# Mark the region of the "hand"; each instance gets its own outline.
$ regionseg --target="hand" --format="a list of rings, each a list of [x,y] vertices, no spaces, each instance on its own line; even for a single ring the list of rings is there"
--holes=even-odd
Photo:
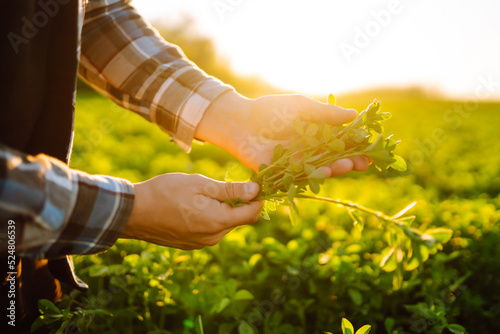
[[[239,198],[249,201],[256,197],[259,192],[259,186],[255,183],[226,183],[213,180],[200,175],[192,175],[172,173],[162,175],[141,183],[135,184],[135,200],[131,216],[121,236],[123,238],[130,238],[142,240],[157,244],[186,250],[197,249],[217,244],[228,232],[238,226],[252,223],[257,220],[263,204],[257,200],[240,207],[233,207],[223,201]]]
[[[234,156],[247,167],[256,170],[262,164],[269,164],[272,158],[274,146],[281,143],[285,148],[289,146],[289,138],[296,133],[293,126],[293,119],[303,123],[312,122],[339,125],[356,119],[357,113],[354,109],[344,109],[340,107],[317,102],[301,95],[276,95],[266,96],[253,100],[249,100],[235,92],[230,91],[223,94],[214,101],[206,112],[197,129],[196,138],[209,142],[222,148]],[[366,156],[358,156],[347,159],[340,159],[322,168],[327,177],[337,176],[352,171],[361,171],[366,170],[370,162]]]

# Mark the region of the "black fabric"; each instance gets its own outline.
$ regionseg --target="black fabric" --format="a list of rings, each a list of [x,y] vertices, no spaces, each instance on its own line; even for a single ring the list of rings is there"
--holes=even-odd
[[[78,26],[78,1],[69,1],[65,5],[53,0],[58,6],[57,10],[48,11],[39,5],[47,1],[34,0],[12,1],[2,0],[0,11],[1,50],[0,73],[0,142],[29,154],[44,153],[67,162],[70,149],[74,110],[74,96],[78,61],[77,48],[79,35]]]
[[[62,291],[58,280],[55,281],[48,269],[47,260],[32,260],[27,258],[23,258],[17,267],[17,276],[15,280],[16,286],[16,301],[15,328],[7,323],[12,319],[4,315],[0,323],[0,333],[30,333],[30,327],[34,320],[39,316],[38,307],[38,299],[44,299],[55,300],[61,297]],[[4,311],[9,307],[10,300],[7,298],[6,287],[1,287],[0,292],[5,293],[0,300],[0,305]],[[11,285],[9,281],[7,285]]]
[[[32,155],[43,153],[68,163],[72,141],[76,79],[78,62],[78,45],[79,41],[78,18],[80,1],[72,0],[0,0],[0,142],[10,147]],[[37,315],[37,301],[41,298],[54,299],[60,295],[59,279],[81,290],[86,290],[87,286],[74,275],[73,269],[69,262],[70,257],[57,260],[45,261],[34,261],[23,258],[17,268],[25,272],[17,278],[16,284],[18,296],[16,324],[19,331],[23,326],[28,326]],[[6,299],[6,270],[0,271],[0,299]],[[3,268],[7,261],[3,248],[0,260]],[[5,310],[2,306],[2,325],[6,323]]]

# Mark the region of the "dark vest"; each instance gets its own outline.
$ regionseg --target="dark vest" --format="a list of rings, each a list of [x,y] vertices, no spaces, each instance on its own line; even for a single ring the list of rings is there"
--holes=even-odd
[[[72,142],[75,98],[75,88],[79,55],[78,50],[80,34],[78,23],[80,0],[66,0],[42,1],[36,0],[0,0],[0,143],[28,154],[34,155],[44,153],[68,163]],[[18,265],[17,292],[17,301],[16,330],[20,330],[22,317],[28,326],[37,315],[37,299],[42,298],[54,299],[61,293],[58,280],[66,282],[74,287],[84,290],[88,287],[75,276],[70,265],[68,256],[57,260],[48,260],[35,261],[23,258]],[[5,308],[0,302],[2,319],[0,328],[6,323]],[[0,283],[4,282],[6,270],[1,270],[0,275]],[[2,257],[0,268],[5,268],[8,259]],[[1,300],[6,300],[3,286],[0,290]],[[20,216],[11,218],[20,222],[27,218]]]

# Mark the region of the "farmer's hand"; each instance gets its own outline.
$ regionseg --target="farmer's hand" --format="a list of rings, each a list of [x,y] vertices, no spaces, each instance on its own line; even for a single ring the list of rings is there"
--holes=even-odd
[[[228,183],[216,181],[200,175],[192,175],[172,173],[159,176],[144,182],[134,185],[136,195],[134,205],[130,219],[120,237],[143,240],[160,245],[188,250],[193,249],[198,249],[218,243],[225,235],[237,226],[253,223],[257,220],[263,204],[257,200],[240,207],[233,207],[223,201],[234,199],[252,200],[260,192],[257,183]]]
[[[253,100],[247,99],[235,92],[231,91],[223,94],[214,101],[206,112],[196,132],[196,138],[209,142],[222,148],[234,156],[249,168],[256,170],[262,163],[269,164],[273,155],[273,147],[281,143],[285,148],[289,146],[289,138],[296,133],[293,126],[293,119],[306,124],[308,121],[337,125],[349,122],[356,118],[357,112],[352,109],[344,109],[337,106],[320,103],[301,95],[276,95],[266,96]],[[340,159],[322,168],[327,177],[341,175],[352,170],[359,171],[367,169],[370,160],[364,156],[358,156],[347,159]]]

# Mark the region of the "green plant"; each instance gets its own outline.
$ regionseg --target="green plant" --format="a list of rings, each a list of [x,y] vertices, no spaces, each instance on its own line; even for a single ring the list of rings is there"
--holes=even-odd
[[[33,323],[31,327],[31,332],[34,332],[38,329],[44,326],[57,334],[66,333],[71,326],[77,327],[80,333],[88,333],[89,326],[96,316],[105,317],[112,316],[111,312],[103,309],[87,309],[80,307],[70,308],[71,303],[74,303],[74,299],[71,297],[66,298],[66,302],[70,301],[70,304],[63,303],[57,306],[53,304],[50,300],[44,299],[39,300],[38,303],[39,310],[41,314]]]
[[[320,191],[320,186],[326,179],[321,167],[340,159],[358,156],[368,156],[379,171],[386,171],[389,167],[399,171],[405,171],[407,167],[404,159],[393,153],[400,141],[395,141],[392,136],[384,137],[382,122],[390,118],[391,114],[387,112],[381,112],[381,102],[376,100],[348,124],[340,126],[311,123],[304,127],[300,122],[294,121],[294,126],[297,134],[291,138],[290,147],[285,149],[280,143],[274,148],[272,160],[269,165],[261,165],[258,172],[252,173],[251,180],[260,184],[261,191],[257,199],[266,201],[262,214],[263,219],[270,220],[268,211],[275,211],[278,204],[288,205],[292,223],[296,223],[298,210],[294,199],[305,199],[318,201],[344,206],[355,225],[363,228],[365,220],[361,213],[370,214],[385,224],[385,228],[390,230],[389,247],[384,250],[380,266],[387,272],[397,271],[394,277],[394,287],[399,288],[402,283],[403,270],[412,271],[428,259],[429,253],[433,254],[442,249],[442,245],[452,237],[452,231],[446,228],[430,229],[422,232],[411,226],[416,216],[404,216],[417,202],[411,203],[396,214],[390,215],[363,206],[359,204],[348,201],[317,196]],[[242,205],[249,202],[238,199],[226,202],[234,206]],[[327,102],[335,105],[335,97],[330,94]],[[308,195],[307,190],[313,193]]]
[[[346,318],[342,318],[341,326],[342,332],[344,334],[369,334],[371,327],[370,325],[365,325],[360,328],[355,332],[354,333],[354,328],[350,321]],[[331,334],[333,333],[327,332],[323,332],[326,334]]]
[[[439,252],[413,271],[405,271],[403,286],[394,291],[392,283],[395,272],[385,272],[379,267],[390,233],[384,230],[384,223],[374,216],[362,213],[366,226],[354,225],[343,207],[310,200],[299,200],[300,224],[291,226],[286,205],[270,213],[273,222],[240,227],[227,235],[218,245],[197,251],[186,252],[131,240],[120,240],[107,252],[91,256],[74,256],[78,276],[90,285],[90,292],[74,294],[71,312],[80,306],[86,313],[103,308],[114,316],[95,316],[88,327],[90,333],[150,333],[195,334],[198,314],[202,316],[204,333],[237,333],[239,328],[252,328],[254,333],[340,333],[339,325],[343,316],[355,324],[371,324],[371,333],[449,333],[460,329],[457,324],[475,333],[500,333],[500,296],[490,291],[499,291],[500,255],[500,155],[490,154],[500,150],[497,126],[500,122],[499,103],[480,103],[467,119],[455,109],[465,111],[463,103],[436,97],[432,99],[399,90],[387,90],[342,96],[342,102],[360,110],[370,103],[373,95],[380,96],[384,103],[383,111],[390,111],[393,117],[384,123],[384,129],[402,141],[395,151],[406,159],[411,173],[390,173],[384,175],[373,168],[362,174],[354,173],[323,183],[320,196],[348,199],[386,213],[416,200],[420,203],[413,209],[420,229],[425,230],[431,226],[448,228],[454,231],[453,237]],[[185,154],[175,145],[165,145],[165,134],[139,117],[126,111],[109,113],[117,108],[108,100],[89,92],[79,92],[77,106],[76,136],[72,166],[94,173],[125,177],[137,182],[168,172],[200,173],[222,181],[227,170],[237,180],[247,180],[250,173],[227,153],[211,145],[194,145],[190,155]],[[101,144],[88,147],[93,142],[88,129],[99,128],[105,118],[115,124],[103,138]],[[268,300],[272,296],[283,302],[270,311]],[[255,299],[240,300],[241,290],[249,291]],[[67,299],[54,303],[63,312],[68,307]],[[405,307],[420,305],[430,311],[422,312],[422,308],[409,310]],[[130,156],[130,145],[134,145],[135,155]],[[448,328],[442,326],[442,319],[447,320]]]

